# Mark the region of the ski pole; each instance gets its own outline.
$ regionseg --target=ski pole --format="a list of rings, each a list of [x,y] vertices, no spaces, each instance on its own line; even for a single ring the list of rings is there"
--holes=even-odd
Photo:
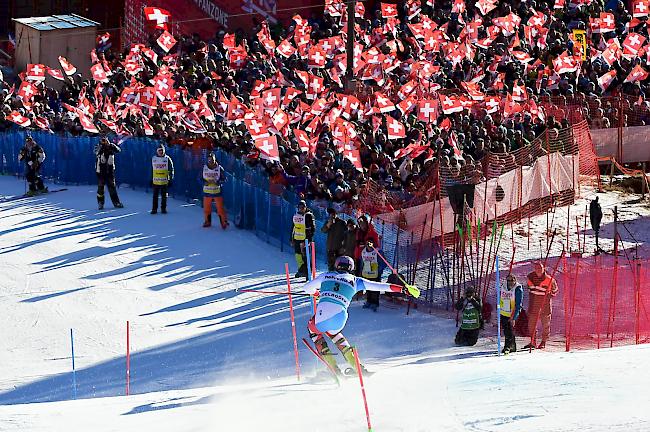
[[[313,295],[306,293],[285,292],[275,291],[254,290],[244,289],[237,289],[234,291],[238,292],[255,293],[261,294],[280,295],[304,296],[310,297]]]

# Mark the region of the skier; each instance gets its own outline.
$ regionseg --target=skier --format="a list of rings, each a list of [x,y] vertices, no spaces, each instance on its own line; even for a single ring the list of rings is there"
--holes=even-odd
[[[98,180],[97,199],[99,211],[103,209],[105,200],[104,189],[105,184],[108,189],[111,200],[115,208],[123,208],[124,206],[120,201],[117,193],[115,177],[115,155],[121,151],[120,147],[115,144],[110,142],[106,137],[102,137],[100,141],[95,147],[96,163],[95,168]]]
[[[335,271],[323,273],[304,285],[303,289],[306,293],[318,296],[318,301],[315,313],[308,322],[309,335],[321,356],[337,373],[341,373],[336,361],[325,340],[324,335],[331,339],[354,370],[356,364],[350,343],[341,332],[346,324],[348,316],[348,308],[353,297],[358,291],[397,292],[409,293],[416,298],[419,297],[419,290],[414,286],[408,285],[404,288],[398,285],[370,281],[352,274],[355,268],[353,259],[347,255],[336,258]],[[366,372],[365,368],[361,366],[362,371]]]
[[[457,310],[462,311],[462,317],[461,326],[456,335],[455,340],[455,345],[466,346],[474,346],[477,342],[480,328],[482,328],[483,321],[481,313],[482,308],[480,298],[476,295],[476,291],[474,287],[470,286],[465,289],[465,297],[460,297],[455,306]]]
[[[382,253],[376,249],[372,240],[368,240],[365,247],[361,252],[359,275],[364,278],[376,282],[380,282],[381,280],[382,274],[386,266],[384,262],[379,259],[379,253]],[[362,308],[369,308],[375,312],[378,310],[380,293],[376,291],[367,291],[366,296],[366,302]]]
[[[152,174],[153,200],[151,214],[157,214],[158,210],[158,198],[161,194],[161,212],[166,215],[167,211],[167,189],[171,187],[174,176],[174,167],[172,159],[166,153],[164,144],[160,143],[156,151],[156,155],[152,157]]]
[[[24,161],[26,165],[26,179],[29,184],[29,191],[27,195],[32,196],[38,193],[45,193],[49,190],[44,186],[43,181],[39,174],[41,166],[46,157],[45,153],[41,146],[36,143],[30,135],[26,137],[24,147],[20,150],[18,158],[19,161]]]
[[[599,246],[599,233],[603,214],[601,207],[599,203],[599,198],[597,197],[590,202],[589,210],[591,226],[595,233],[596,241],[596,250],[595,255],[599,255],[601,250]]]
[[[296,278],[301,277],[307,277],[308,267],[306,257],[305,240],[312,241],[315,229],[314,217],[307,207],[306,201],[302,200],[298,203],[297,210],[293,217],[293,221],[291,238],[294,249],[295,257],[298,267],[298,271],[295,275]]]
[[[203,200],[204,218],[203,228],[211,227],[212,202],[215,203],[221,226],[225,230],[229,225],[223,202],[222,186],[226,179],[225,170],[218,163],[214,152],[208,153],[208,159],[206,164],[203,168],[203,175],[204,185],[203,190],[204,196]]]
[[[505,339],[504,347],[502,352],[505,354],[512,352],[516,352],[516,341],[514,333],[514,326],[522,310],[523,290],[522,286],[517,282],[514,274],[509,274],[506,279],[506,285],[501,287],[500,292],[500,315],[501,325],[504,331]]]

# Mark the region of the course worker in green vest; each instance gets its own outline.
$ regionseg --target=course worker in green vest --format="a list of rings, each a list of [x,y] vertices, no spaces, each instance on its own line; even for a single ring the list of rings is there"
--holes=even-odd
[[[476,344],[478,339],[480,329],[483,323],[481,313],[482,308],[480,299],[474,287],[470,286],[465,289],[465,296],[460,298],[456,303],[455,308],[462,312],[461,325],[456,335],[455,340],[456,345],[465,346],[472,346]]]

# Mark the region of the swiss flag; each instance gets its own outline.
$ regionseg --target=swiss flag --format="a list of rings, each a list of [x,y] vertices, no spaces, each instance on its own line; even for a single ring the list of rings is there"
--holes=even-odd
[[[480,101],[484,99],[486,97],[485,96],[480,90],[478,83],[472,82],[461,82],[461,85],[466,91],[472,100],[476,101]]]
[[[314,100],[319,94],[325,90],[324,79],[318,76],[309,74],[309,82],[308,87],[306,93],[306,98]]]
[[[600,12],[599,28],[601,33],[613,32],[616,28],[615,23],[614,13]]]
[[[157,104],[156,92],[153,87],[145,87],[140,89],[139,93],[140,97],[139,105],[143,107],[147,107],[151,109],[155,109]]]
[[[614,63],[620,59],[622,53],[620,47],[616,41],[610,44],[601,54],[601,56],[606,63],[611,67]]]
[[[482,15],[486,15],[491,11],[496,8],[497,5],[497,1],[493,0],[478,0],[475,4],[476,6],[479,10]]]
[[[406,137],[406,129],[404,125],[397,120],[390,116],[386,116],[386,126],[388,133],[387,135],[388,139],[401,139]]]
[[[397,108],[400,110],[403,116],[407,114],[411,111],[417,106],[416,99],[413,97],[408,97],[402,101],[397,104]]]
[[[527,101],[528,97],[525,86],[523,85],[518,81],[518,82],[513,84],[512,97],[513,100],[517,102],[522,102]]]
[[[455,113],[462,112],[464,108],[461,100],[454,97],[449,97],[445,95],[441,95],[439,96],[442,109],[444,114],[450,114]]]
[[[155,7],[144,7],[144,13],[148,21],[156,21],[156,28],[163,29],[167,30],[167,24],[172,14],[167,10]]]
[[[645,37],[639,34],[635,33],[629,33],[627,37],[624,41],[622,45],[623,49],[623,56],[637,56],[639,51],[646,39]]]
[[[506,98],[503,110],[504,110],[504,118],[508,118],[514,115],[514,114],[519,113],[523,111],[523,107],[519,104],[513,100],[510,94],[508,94]]]
[[[93,79],[97,82],[107,83],[109,80],[105,71],[101,63],[96,63],[98,64],[93,65],[90,69]]]
[[[343,152],[343,157],[349,160],[357,170],[362,170],[362,166],[358,149],[355,148],[350,146],[350,148],[346,148]]]
[[[109,129],[114,132],[117,132],[117,124],[115,121],[104,119],[100,119],[99,121],[103,124]]]
[[[556,58],[553,61],[554,70],[555,70],[557,74],[562,74],[572,72],[574,72],[578,69],[579,65],[573,56],[569,56],[568,52],[566,50]]]
[[[296,52],[296,48],[287,40],[285,39],[277,46],[276,51],[281,55],[286,58],[290,57]]]
[[[31,100],[38,92],[37,87],[33,84],[27,81],[23,81],[17,93],[17,95],[25,102],[31,101]]]
[[[399,90],[397,94],[401,99],[405,99],[413,92],[416,87],[417,83],[413,80],[404,84]]]
[[[626,83],[633,83],[646,80],[647,79],[649,75],[647,71],[643,69],[640,65],[636,65],[629,74],[625,80]]]
[[[633,17],[638,18],[648,17],[649,10],[650,6],[650,0],[635,0],[633,3]]]
[[[418,120],[429,123],[437,121],[438,113],[438,100],[422,100],[418,102]]]
[[[326,53],[318,46],[313,46],[309,49],[308,58],[308,64],[310,68],[321,68],[325,67],[326,61]]]
[[[380,92],[375,92],[376,103],[375,108],[375,112],[383,113],[387,113],[395,110],[395,106],[392,102],[387,96]]]
[[[147,118],[143,115],[141,115],[142,125],[146,136],[150,136],[154,135],[154,130],[152,126],[150,124]]]
[[[158,45],[167,53],[173,48],[177,41],[176,40],[169,32],[165,30],[158,38],[157,41]]]
[[[181,121],[187,128],[189,132],[197,134],[207,133],[207,130],[196,113],[191,112],[181,117]]]
[[[305,131],[298,129],[292,129],[295,137],[302,152],[310,154],[314,154],[316,145],[317,138],[310,140],[308,135]]]
[[[383,18],[390,18],[397,17],[398,15],[397,5],[393,4],[381,3],[381,10]]]
[[[62,71],[58,69],[53,69],[48,67],[47,70],[48,75],[49,75],[55,79],[61,81],[63,81],[65,78]]]
[[[34,120],[34,124],[38,127],[43,130],[48,130],[50,129],[50,125],[48,119],[44,117],[36,117]]]
[[[500,102],[500,98],[497,96],[489,96],[485,99],[484,103],[486,111],[488,114],[492,114],[498,111],[499,110]]]
[[[64,57],[59,55],[58,59],[61,66],[63,70],[67,76],[70,76],[76,73],[77,69],[77,68]]]
[[[545,22],[546,24],[547,16],[543,13],[538,11],[534,11],[534,13],[529,19],[527,23],[529,27],[534,27],[538,28],[544,26]]]
[[[45,79],[46,67],[42,64],[28,64],[26,71],[26,76],[25,74],[27,80],[36,81],[44,81]]]
[[[82,112],[78,112],[80,122],[84,130],[91,133],[99,133],[99,131],[92,120],[84,114]]]
[[[282,109],[278,108],[274,115],[271,118],[273,125],[277,131],[281,133],[284,128],[289,122],[289,117]]]
[[[597,79],[598,83],[604,93],[606,91],[616,76],[616,70],[611,70],[603,75]]]
[[[272,113],[276,111],[280,107],[281,99],[281,93],[282,89],[278,87],[264,91],[262,95],[262,99],[264,108]]]
[[[268,137],[255,139],[254,144],[260,151],[262,153],[262,157],[272,160],[279,161],[279,151],[277,141],[277,137],[274,135]]]
[[[171,74],[167,75],[158,75],[155,80],[155,84],[154,87],[156,95],[163,102],[167,97],[173,85],[173,80]]]
[[[29,118],[25,117],[17,111],[12,111],[7,118],[9,120],[18,125],[22,127],[27,127],[31,125],[31,121]]]
[[[270,136],[267,128],[265,124],[254,118],[250,119],[244,119],[244,122],[251,136],[255,140]]]

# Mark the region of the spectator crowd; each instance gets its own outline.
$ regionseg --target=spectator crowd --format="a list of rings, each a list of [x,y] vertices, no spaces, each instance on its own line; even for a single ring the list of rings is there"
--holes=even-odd
[[[207,41],[195,35],[171,35],[164,23],[149,38],[122,51],[107,49],[107,35],[100,36],[92,57],[91,77],[84,79],[63,56],[59,68],[31,64],[15,83],[3,83],[0,127],[3,131],[17,126],[73,135],[109,134],[153,137],[172,145],[203,148],[221,148],[267,170],[272,187],[291,186],[302,198],[328,201],[339,207],[354,201],[370,181],[404,201],[428,200],[435,194],[438,169],[457,170],[471,183],[490,173],[484,158],[488,152],[507,158],[510,153],[530,145],[543,131],[568,127],[575,118],[589,119],[592,127],[606,127],[620,106],[601,102],[603,96],[626,94],[625,104],[644,104],[649,82],[646,70],[650,55],[647,23],[650,0],[634,0],[628,9],[623,2],[605,4],[594,0],[435,1],[410,0],[393,4],[377,2],[370,11],[359,1],[355,12],[354,75],[357,81],[354,91],[345,91],[348,27],[345,3],[335,0],[326,0],[325,9],[306,19],[297,14],[289,24],[271,28],[263,21],[249,33],[220,31]],[[45,85],[46,75],[64,82],[59,91]],[[575,101],[586,101],[576,113],[564,107]]]

